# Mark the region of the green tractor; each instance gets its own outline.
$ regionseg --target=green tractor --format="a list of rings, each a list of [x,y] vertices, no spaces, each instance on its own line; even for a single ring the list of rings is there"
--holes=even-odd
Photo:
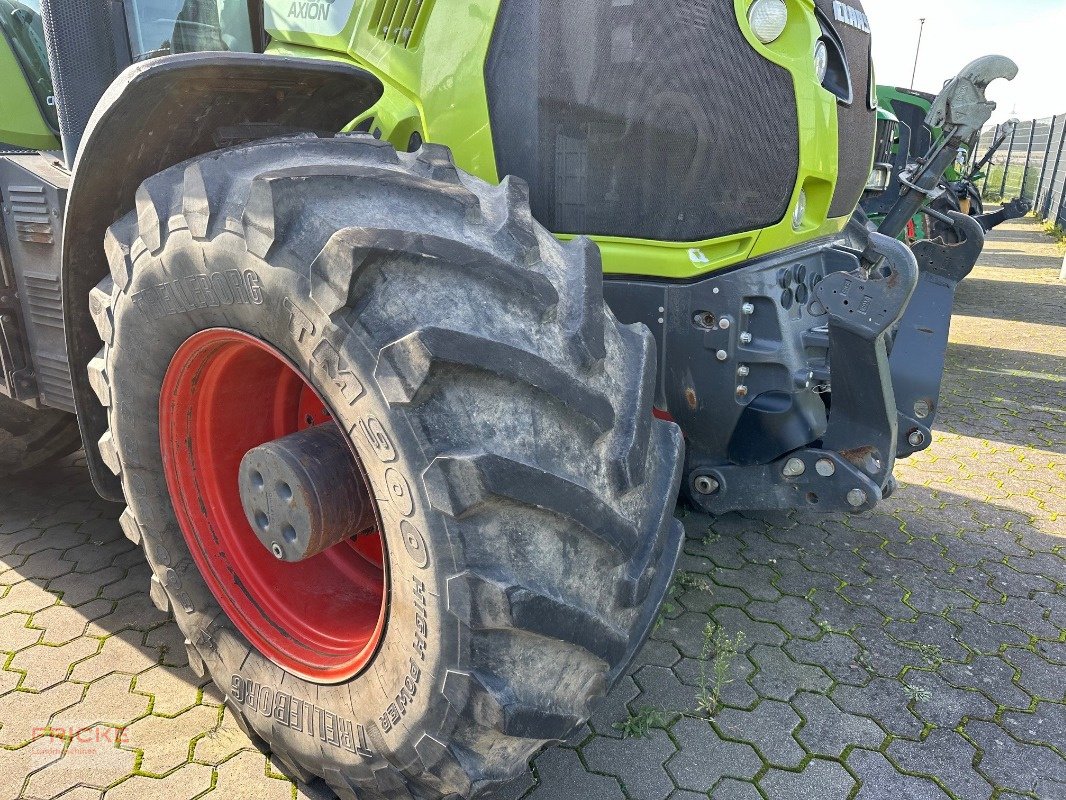
[[[521,773],[539,749],[572,735],[630,663],[656,620],[684,540],[673,512],[679,491],[708,514],[750,509],[867,511],[892,491],[894,460],[929,446],[946,340],[911,313],[921,277],[914,252],[890,235],[844,233],[872,169],[876,116],[868,24],[859,4],[820,0],[638,0],[0,0],[0,140],[8,144],[0,161],[0,470],[12,474],[60,456],[83,444],[97,491],[125,507],[119,523],[151,565],[150,597],[184,632],[191,666],[214,681],[248,734],[303,780],[323,779],[341,798],[452,798],[479,794]],[[941,96],[942,127],[968,140],[992,112],[983,88],[1011,71],[981,62]],[[951,303],[934,311],[944,329]]]
[[[878,86],[879,111],[878,150],[887,156],[875,169],[861,204],[871,220],[878,221],[896,200],[904,186],[900,179],[911,165],[918,163],[943,136],[945,131],[928,125],[927,116],[937,97],[924,92],[888,86]],[[978,158],[976,153],[980,132],[957,147],[954,161],[945,172],[937,190],[907,225],[906,240],[913,242],[929,238],[955,239],[953,224],[946,215],[951,211],[960,212],[976,218],[986,233],[1008,220],[1025,216],[1031,209],[1031,203],[1021,198],[1012,199],[995,212],[985,213],[983,197],[977,185],[985,175],[984,170],[1018,125],[1015,119],[997,127],[997,134],[987,152]]]

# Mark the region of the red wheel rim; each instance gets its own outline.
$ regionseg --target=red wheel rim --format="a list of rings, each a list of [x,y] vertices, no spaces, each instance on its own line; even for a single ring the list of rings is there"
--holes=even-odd
[[[343,542],[314,557],[295,564],[278,561],[258,540],[243,511],[237,475],[242,458],[253,448],[331,419],[325,403],[281,352],[253,336],[229,329],[210,329],[192,336],[176,351],[164,379],[160,401],[160,439],[165,475],[183,536],[209,588],[232,622],[263,655],[294,674],[318,682],[339,682],[357,675],[372,659],[383,637],[387,602],[386,552],[380,530]]]

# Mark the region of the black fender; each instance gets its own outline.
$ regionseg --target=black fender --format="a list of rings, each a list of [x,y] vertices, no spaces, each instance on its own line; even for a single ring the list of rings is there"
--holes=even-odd
[[[106,429],[105,413],[95,398],[88,379],[87,366],[101,345],[89,308],[89,292],[109,272],[103,244],[106,229],[134,206],[136,189],[147,178],[185,160],[239,142],[303,131],[337,132],[381,98],[383,85],[370,73],[345,63],[267,55],[211,52],[167,56],[131,66],[118,77],[102,97],[90,119],[74,165],[64,228],[62,279],[66,341],[79,424],[93,481],[101,496],[119,502],[123,497],[119,481],[102,462],[97,444]]]

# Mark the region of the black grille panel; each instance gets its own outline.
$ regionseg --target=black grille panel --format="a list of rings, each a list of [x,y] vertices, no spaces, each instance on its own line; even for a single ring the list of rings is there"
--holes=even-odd
[[[870,108],[871,76],[871,35],[864,30],[836,19],[833,0],[817,0],[817,7],[833,25],[844,46],[853,85],[852,101],[850,105],[838,103],[838,182],[829,213],[830,217],[851,216],[866,186],[872,169],[874,142],[876,134],[876,111]],[[860,13],[864,10],[860,0],[848,0],[847,5]]]
[[[798,174],[798,127],[793,83],[788,71],[761,57],[745,40],[737,23],[732,0],[585,0],[503,0],[486,76],[499,174],[514,174],[529,181],[536,218],[554,232],[620,236],[672,241],[696,241],[771,226],[785,217]]]

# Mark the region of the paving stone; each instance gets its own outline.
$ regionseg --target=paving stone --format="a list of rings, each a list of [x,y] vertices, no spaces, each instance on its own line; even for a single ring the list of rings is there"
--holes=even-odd
[[[884,626],[886,633],[896,641],[906,647],[914,648],[924,655],[927,648],[935,648],[935,657],[939,660],[965,661],[968,655],[966,649],[956,641],[957,628],[941,617],[922,613],[913,622],[893,621]]]
[[[1029,792],[1041,798],[1055,798],[1066,797],[1066,759],[1049,748],[1022,744],[992,723],[981,721],[970,721],[965,728],[965,732],[983,752],[978,769],[995,786],[1024,793]]]
[[[769,800],[847,800],[855,785],[855,781],[839,763],[813,758],[801,772],[789,772],[777,769],[771,769],[757,782]]]
[[[200,687],[207,682],[206,678],[199,678],[189,669],[176,669],[172,667],[155,666],[136,676],[134,692],[149,695],[152,699],[152,713],[159,715],[173,716],[186,709],[197,704]]]
[[[711,797],[715,800],[762,800],[760,793],[753,783],[741,781],[731,778],[724,778],[711,790]],[[681,797],[686,795],[690,797],[703,798],[707,795],[679,792],[671,797]]]
[[[698,657],[704,645],[705,630],[710,622],[710,618],[703,614],[684,612],[674,619],[666,619],[653,634],[654,639],[673,643],[683,656]]]
[[[82,681],[91,681],[118,670],[128,674],[132,674],[146,670],[155,665],[160,657],[158,651],[147,647],[142,643],[144,634],[138,631],[125,630],[110,636],[104,640],[102,646],[97,654],[77,664],[71,675],[73,680]]]
[[[142,772],[164,775],[189,760],[195,739],[214,729],[217,723],[217,711],[203,706],[198,706],[172,718],[167,718],[150,715],[137,720],[125,729],[122,746],[128,749],[139,749],[144,755],[140,768]]]
[[[949,800],[949,796],[933,782],[928,779],[904,774],[897,771],[882,753],[857,748],[850,755],[846,762],[857,777],[861,787],[853,800],[885,800],[890,797],[894,800]]]
[[[266,759],[263,754],[256,752],[242,752],[226,763],[225,768],[218,771],[218,781],[211,794],[226,800],[288,800],[292,797],[292,782],[268,767]]]
[[[89,621],[94,620],[112,611],[112,602],[100,599],[96,599],[83,604],[75,608],[64,603],[50,607],[33,615],[32,626],[43,629],[42,641],[51,644],[63,644],[83,635]]]
[[[783,645],[787,638],[785,632],[775,624],[755,621],[741,609],[729,607],[716,608],[712,615],[714,622],[734,641],[740,633],[744,634],[741,652],[745,652],[757,644],[765,644],[777,647]],[[700,651],[688,652],[682,651],[685,656],[698,657]]]
[[[1060,702],[1066,701],[1066,681],[1061,667],[1052,664],[1038,654],[1025,650],[1009,648],[1000,657],[1017,669],[1017,682],[1021,687],[1035,698],[1044,699]]]
[[[982,693],[998,706],[1015,708],[1028,709],[1031,704],[1030,695],[1015,684],[1015,668],[1002,659],[994,656],[977,656],[968,664],[944,663],[938,671],[942,677],[957,688],[973,688]]]
[[[0,618],[0,650],[9,653],[14,653],[39,641],[41,637],[41,631],[28,627],[32,618],[30,614],[14,612]]]
[[[798,711],[804,722],[796,734],[800,742],[813,754],[834,757],[840,757],[849,745],[876,749],[880,747],[885,738],[885,732],[870,719],[843,711],[825,695],[806,692],[800,692],[792,701],[791,705]]]
[[[1040,702],[1032,712],[1010,711],[1003,714],[1002,719],[1003,728],[1019,741],[1034,744],[1047,745],[1058,750],[1061,755],[1066,756],[1066,706],[1048,702]]]
[[[599,705],[589,723],[592,729],[599,735],[620,739],[624,735],[614,727],[628,718],[630,711],[628,704],[639,696],[641,691],[631,676],[627,675],[622,677],[609,694]]]
[[[693,687],[684,685],[673,671],[662,667],[647,666],[640,669],[634,676],[635,683],[641,688],[641,693],[628,704],[632,710],[648,707],[667,712],[683,712],[693,710],[696,704],[696,693]]]
[[[19,797],[28,776],[32,773],[45,767],[52,762],[62,757],[63,743],[45,736],[17,749],[8,749],[0,748],[0,797],[9,798]]]
[[[80,730],[82,726],[100,723],[123,727],[147,713],[149,698],[132,693],[130,689],[130,676],[119,673],[113,673],[92,683],[86,688],[84,697],[76,704],[62,710],[51,719],[51,725],[71,731]]]
[[[255,749],[255,746],[234,720],[230,708],[224,707],[222,715],[222,719],[195,742],[193,754],[193,761],[211,765],[219,765],[243,749]]]
[[[909,700],[900,681],[881,678],[876,678],[864,687],[856,687],[848,685],[837,685],[829,694],[837,706],[848,713],[868,717],[888,733],[901,737],[917,739],[923,731],[923,724],[908,708]]]
[[[987,699],[983,694],[971,689],[958,689],[933,672],[921,670],[911,670],[903,679],[906,685],[925,693],[913,702],[913,710],[927,723],[944,728],[953,729],[965,719],[991,719],[995,714],[997,709],[996,704]]]
[[[724,741],[720,738],[709,722],[695,719],[683,719],[674,726],[671,731],[678,745],[679,751],[666,762],[666,769],[678,787],[698,792],[707,792],[725,776],[747,781],[754,777],[762,767],[762,762],[751,745]]]
[[[99,640],[87,637],[74,639],[65,644],[56,646],[34,645],[21,651],[11,660],[9,668],[25,672],[25,677],[20,688],[38,691],[48,688],[66,680],[69,672],[76,663],[97,653],[101,644]]]
[[[815,610],[812,604],[805,599],[791,596],[783,596],[774,601],[752,601],[744,608],[749,616],[755,620],[776,624],[793,636],[813,639],[821,633],[821,629],[814,621]]]
[[[104,586],[122,577],[125,570],[112,566],[87,575],[76,573],[69,573],[54,579],[48,582],[48,590],[61,597],[64,604],[75,607],[97,597]]]
[[[858,644],[850,636],[838,634],[825,634],[815,641],[794,638],[785,644],[784,649],[797,662],[821,667],[836,682],[864,685],[870,680],[870,674],[863,664],[862,652]]]
[[[993,623],[975,611],[967,610],[952,610],[947,617],[957,627],[956,640],[969,650],[982,655],[996,655],[1004,646],[1011,645],[1025,647],[1029,642],[1029,634],[1014,625]]]
[[[35,798],[51,798],[82,785],[102,790],[130,774],[134,768],[136,754],[116,747],[116,732],[110,728],[92,727],[82,731],[75,742],[71,742],[61,759],[56,760],[29,776],[25,792],[27,796]]]
[[[668,758],[678,751],[666,732],[661,730],[651,730],[645,739],[613,740],[599,736],[580,750],[589,769],[593,772],[616,776],[631,797],[646,798],[662,798],[670,794],[675,788],[663,765]]]
[[[137,776],[130,777],[105,793],[104,800],[156,800],[194,800],[211,788],[212,773],[209,767],[189,763],[162,779]],[[206,796],[214,798],[238,797],[279,797],[265,793],[264,780],[253,779],[250,786],[246,785],[242,794],[223,795],[217,789]],[[224,781],[220,773],[219,778],[225,789],[233,789],[228,772]],[[286,784],[287,793],[281,796],[291,798],[291,784]],[[249,790],[263,792],[261,795],[247,794]],[[244,775],[246,780],[251,776]]]
[[[797,768],[806,755],[792,735],[801,720],[794,710],[786,703],[764,698],[751,712],[727,708],[715,714],[714,721],[722,735],[728,739],[750,742],[769,763],[778,767]]]
[[[929,733],[928,737],[920,743],[901,739],[893,740],[887,751],[889,758],[900,768],[909,773],[916,773],[934,779],[955,796],[969,800],[986,800],[991,797],[993,786],[972,768],[976,749],[959,734],[952,730],[938,729]]]
[[[49,725],[50,717],[58,711],[79,702],[85,689],[82,685],[66,682],[40,692],[12,691],[0,698],[0,745],[9,747],[18,745],[43,734]]]
[[[534,761],[540,784],[527,797],[531,800],[555,800],[561,797],[578,797],[590,800],[623,800],[624,796],[621,787],[615,778],[587,773],[582,765],[576,752],[570,749],[557,748],[546,751]]]
[[[829,689],[832,683],[828,675],[820,667],[794,662],[783,650],[759,645],[752,649],[751,658],[758,671],[751,680],[751,684],[761,696],[786,701],[790,700],[797,692],[803,690],[820,692]]]

